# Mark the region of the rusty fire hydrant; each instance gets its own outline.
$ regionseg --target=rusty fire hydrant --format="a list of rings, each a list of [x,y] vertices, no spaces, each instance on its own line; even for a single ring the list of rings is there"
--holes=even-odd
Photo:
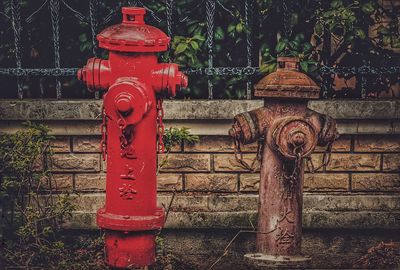
[[[244,255],[247,261],[257,267],[262,268],[306,268],[311,257],[301,255],[302,218],[304,161],[314,150],[317,145],[330,147],[337,137],[336,122],[329,116],[320,114],[307,108],[307,100],[319,98],[320,89],[309,77],[299,71],[299,62],[298,58],[279,57],[277,71],[268,75],[255,85],[255,96],[264,98],[264,107],[235,116],[233,126],[229,133],[239,145],[251,143],[260,140],[262,146],[258,220],[256,243],[256,253]],[[325,157],[323,162],[328,162]]]
[[[178,71],[177,63],[158,63],[157,52],[167,51],[170,38],[160,30],[144,23],[145,8],[122,7],[123,24],[111,26],[101,32],[97,37],[100,47],[109,50],[109,59],[91,58],[83,68],[78,71],[78,78],[86,83],[89,90],[94,91],[101,89],[107,90],[103,98],[102,150],[103,159],[107,159],[106,192],[105,207],[97,211],[97,225],[105,231],[105,240],[106,262],[109,266],[117,268],[128,268],[142,267],[153,264],[155,260],[155,232],[163,226],[165,217],[163,209],[157,207],[156,186],[156,151],[163,152],[162,138],[164,127],[162,123],[163,111],[160,96],[155,95],[166,92],[171,96],[175,96],[176,91],[187,86],[187,77]]]

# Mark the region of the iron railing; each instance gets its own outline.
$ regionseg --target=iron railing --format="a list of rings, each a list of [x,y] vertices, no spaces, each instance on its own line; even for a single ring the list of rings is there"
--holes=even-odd
[[[17,77],[17,95],[19,99],[24,99],[23,77],[54,77],[55,83],[56,99],[62,98],[62,85],[59,77],[68,76],[74,76],[79,68],[71,68],[61,67],[60,62],[60,7],[62,6],[72,12],[77,19],[90,25],[93,55],[99,57],[99,51],[96,39],[99,23],[99,10],[98,0],[88,0],[89,12],[87,16],[72,7],[68,4],[67,0],[46,0],[30,15],[25,18],[21,16],[21,0],[10,0],[11,16],[0,12],[9,21],[13,31],[14,40],[16,68],[0,68],[0,76]],[[253,51],[252,24],[254,0],[243,0],[244,20],[246,30],[246,62],[243,66],[223,67],[215,66],[213,54],[214,46],[215,12],[217,8],[223,8],[230,12],[219,0],[202,0],[197,4],[205,6],[206,38],[206,45],[208,57],[207,68],[187,68],[183,71],[189,75],[195,75],[208,76],[208,98],[213,100],[213,76],[246,76],[246,98],[251,100],[251,76],[259,73],[259,67],[253,65]],[[54,57],[54,67],[40,68],[24,68],[22,56],[23,49],[22,34],[22,22],[30,23],[38,12],[47,7],[50,11]],[[330,97],[329,77],[333,74],[346,75],[355,75],[361,82],[361,92],[360,97],[365,98],[367,94],[367,76],[374,74],[388,75],[393,74],[400,74],[400,66],[382,67],[374,67],[366,64],[359,67],[339,67],[321,66],[320,71],[321,78],[329,78],[322,83],[322,98]],[[173,11],[175,7],[175,0],[164,0],[166,25],[168,35],[172,37],[174,33],[173,20]],[[289,4],[290,0],[283,0],[283,9],[285,14],[283,35],[290,36],[292,30],[289,26],[287,14],[291,12]],[[127,1],[128,5],[146,7],[151,17],[160,23],[161,19],[141,1]],[[120,4],[102,19],[102,23],[107,23],[120,12]]]

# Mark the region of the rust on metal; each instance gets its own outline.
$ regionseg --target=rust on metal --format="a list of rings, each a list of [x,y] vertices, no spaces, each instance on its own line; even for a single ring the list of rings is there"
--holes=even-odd
[[[240,144],[248,144],[261,139],[262,148],[259,197],[259,210],[256,243],[256,254],[246,254],[246,260],[257,266],[281,268],[304,268],[311,259],[307,256],[303,256],[301,252],[304,160],[309,157],[317,145],[326,146],[330,149],[333,142],[337,137],[336,122],[328,116],[320,114],[307,108],[307,100],[319,98],[319,87],[305,74],[298,71],[299,62],[297,58],[286,58],[280,57],[278,61],[278,70],[262,79],[255,87],[255,96],[264,97],[264,107],[236,115],[234,119],[234,123],[229,133],[240,149]]]
[[[278,64],[277,71],[266,76],[257,83],[254,87],[255,90],[254,95],[257,97],[292,98],[317,99],[319,98],[320,89],[313,80],[303,73],[299,72],[299,58],[289,57],[278,57],[277,64]]]

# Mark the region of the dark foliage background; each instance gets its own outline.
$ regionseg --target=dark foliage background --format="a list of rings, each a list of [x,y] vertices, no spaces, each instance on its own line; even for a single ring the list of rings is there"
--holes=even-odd
[[[295,56],[300,57],[302,70],[318,81],[322,81],[317,69],[322,65],[358,67],[364,65],[379,66],[396,66],[399,62],[399,55],[396,50],[400,45],[399,25],[400,7],[397,1],[365,0],[337,0],[331,1],[303,0],[297,1],[255,0],[251,9],[252,57],[253,66],[259,66],[261,73],[250,78],[254,83],[262,75],[276,70],[276,55]],[[208,52],[206,41],[206,1],[186,0],[176,0],[173,15],[173,37],[170,51],[160,56],[165,61],[173,61],[178,63],[184,68],[196,68],[207,67]],[[246,34],[251,28],[246,28],[245,21],[244,1],[232,0],[216,0],[214,36],[214,66],[246,67]],[[36,1],[23,0],[21,9],[22,27],[22,66],[26,68],[39,68],[54,67],[54,54],[50,6],[50,0]],[[60,45],[61,67],[81,67],[93,54],[93,49],[89,10],[89,1],[67,0],[60,0]],[[1,0],[0,5],[0,67],[16,67],[10,0]],[[246,77],[238,76],[213,76],[214,98],[244,98]],[[399,95],[396,84],[399,80],[399,74],[377,74],[367,76],[368,96],[376,96],[380,93],[385,93],[385,97],[393,97]],[[26,98],[56,98],[55,78],[22,78]],[[324,80],[328,88],[336,88],[333,97],[359,97],[360,82],[347,73],[339,76],[330,76]],[[131,5],[136,1],[112,1],[98,1],[98,30],[121,21],[120,6]],[[157,26],[167,32],[165,1],[146,1],[145,5],[148,10],[147,23]],[[179,94],[179,98],[207,98],[207,76],[192,75],[188,89]],[[62,98],[88,98],[93,97],[74,77],[62,78]],[[16,78],[0,76],[2,88],[0,98],[16,98]],[[100,49],[97,54],[107,57],[106,53]]]

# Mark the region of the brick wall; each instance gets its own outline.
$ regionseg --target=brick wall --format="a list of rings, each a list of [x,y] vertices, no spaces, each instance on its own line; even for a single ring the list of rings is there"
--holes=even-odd
[[[306,172],[304,186],[305,192],[319,193],[334,192],[338,194],[348,194],[360,192],[367,192],[392,193],[400,191],[400,140],[398,135],[343,135],[334,144],[330,162],[325,171],[321,169],[314,173]],[[254,193],[258,192],[259,176],[259,168],[252,172],[242,166],[235,160],[233,141],[227,136],[200,136],[200,141],[194,144],[183,144],[175,147],[168,155],[164,154],[158,156],[158,160],[167,159],[167,164],[161,168],[158,178],[158,192],[170,192],[176,190],[183,195],[187,193],[236,193],[241,194]],[[52,145],[55,153],[50,163],[59,188],[79,192],[104,191],[105,185],[105,164],[102,160],[99,152],[100,136],[57,136]],[[253,162],[257,147],[256,143],[243,147],[244,159],[249,163]],[[312,156],[314,166],[318,167],[321,161],[324,149],[318,148]]]
[[[322,113],[326,113],[337,119],[340,138],[334,145],[330,164],[325,171],[321,170],[314,173],[306,172],[305,183],[303,226],[310,229],[369,229],[373,228],[388,229],[400,229],[400,101],[317,101],[309,103],[309,107]],[[158,200],[160,205],[169,205],[174,189],[177,192],[165,227],[175,229],[220,228],[251,228],[256,222],[259,176],[258,171],[252,172],[238,164],[234,156],[233,141],[226,135],[235,114],[262,106],[262,101],[164,101],[166,127],[189,127],[193,133],[201,136],[198,143],[175,146],[168,155],[168,162],[160,171],[158,178]],[[68,226],[72,228],[97,228],[95,220],[96,210],[104,204],[105,194],[105,164],[102,160],[99,149],[100,140],[99,127],[100,123],[101,101],[2,101],[0,105],[0,130],[7,132],[14,132],[21,127],[21,122],[26,119],[42,122],[49,126],[56,138],[52,143],[54,155],[48,163],[53,172],[58,188],[71,191],[75,194],[78,208]],[[242,148],[245,160],[250,164],[255,156],[257,145],[253,144]],[[312,158],[315,167],[319,167],[324,149],[318,147]],[[157,156],[159,160],[166,158],[164,154]]]

